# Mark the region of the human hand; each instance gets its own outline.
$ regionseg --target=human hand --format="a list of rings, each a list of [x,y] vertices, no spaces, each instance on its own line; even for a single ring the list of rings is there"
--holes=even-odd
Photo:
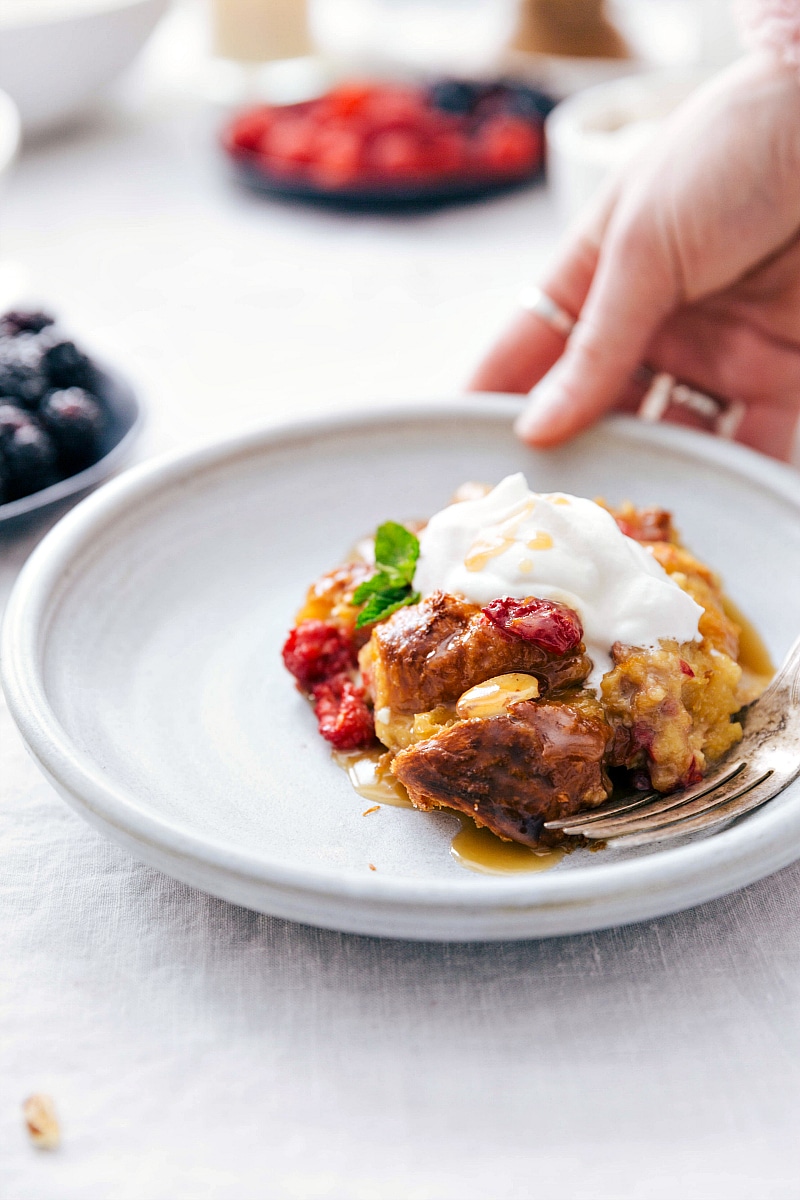
[[[536,385],[516,427],[521,437],[535,446],[560,444],[613,408],[634,412],[642,397],[631,379],[642,362],[704,392],[746,405],[736,439],[778,458],[790,459],[800,405],[800,79],[795,72],[758,53],[739,61],[691,97],[668,121],[653,147],[608,191],[571,235],[541,287],[558,305],[579,318],[568,343],[535,313],[524,313],[484,360],[469,386],[476,391],[526,392]],[[697,418],[678,409],[675,420],[695,425]]]

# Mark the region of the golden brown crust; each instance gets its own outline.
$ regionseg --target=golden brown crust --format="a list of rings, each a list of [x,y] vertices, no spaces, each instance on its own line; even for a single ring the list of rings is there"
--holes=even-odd
[[[589,715],[568,704],[526,701],[514,705],[507,715],[457,722],[433,737],[396,754],[391,770],[407,789],[414,806],[423,809],[443,806],[464,812],[502,838],[536,846],[556,845],[563,840],[560,834],[544,830],[544,823],[602,803],[612,791],[603,763],[611,731],[601,717]]]
[[[483,615],[479,608],[457,597],[438,592],[417,605],[401,609],[374,629],[368,652],[362,652],[361,662],[367,673],[376,710],[386,708],[399,715],[421,713],[443,705],[454,704],[463,693],[476,684],[511,671],[534,675],[539,681],[543,695],[583,682],[591,668],[582,648],[560,657],[529,641],[503,633]]]
[[[752,677],[745,688],[738,663],[740,627],[728,612],[718,576],[682,546],[669,513],[661,509],[636,509],[629,504],[611,511],[623,532],[641,542],[676,583],[701,606],[700,641],[681,644],[664,640],[658,648],[612,647],[613,666],[603,679],[599,697],[582,686],[591,668],[582,646],[560,657],[499,629],[476,606],[459,597],[437,593],[416,605],[404,607],[370,630],[356,632],[352,592],[374,569],[361,558],[329,573],[311,588],[299,619],[329,620],[343,628],[360,648],[359,662],[368,697],[374,702],[376,735],[393,752],[392,769],[419,808],[443,806],[463,811],[502,837],[532,845],[554,845],[559,837],[542,831],[544,821],[600,804],[611,793],[607,769],[620,773],[626,784],[667,792],[699,778],[741,738],[741,727],[732,717],[754,695]],[[541,697],[507,705],[505,711],[459,719],[456,702],[473,686],[513,672],[538,679]]]
[[[633,539],[645,544],[656,542],[668,542],[679,543],[679,536],[674,526],[671,514],[666,510],[656,507],[635,508],[629,501],[613,509],[601,501],[597,502],[610,511],[622,532]]]
[[[356,631],[355,625],[360,609],[352,604],[352,596],[358,585],[373,576],[375,567],[362,559],[348,562],[321,576],[308,590],[304,604],[296,616],[296,625],[309,620],[332,622],[341,628],[352,638],[357,646],[363,645],[370,637],[371,629]]]

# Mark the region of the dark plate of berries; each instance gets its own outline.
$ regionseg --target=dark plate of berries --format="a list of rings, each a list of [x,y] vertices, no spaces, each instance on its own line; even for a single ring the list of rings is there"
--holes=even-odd
[[[225,129],[222,142],[243,181],[258,190],[290,198],[361,208],[445,203],[480,198],[536,179],[543,165],[543,122],[554,101],[537,89],[519,82],[478,83],[449,79],[426,86],[367,83],[346,83],[311,101],[290,105],[253,107],[237,115]]]
[[[95,486],[115,468],[138,433],[141,421],[140,404],[129,385],[70,339],[51,316],[41,311],[16,310],[0,316],[0,522],[10,520],[61,501]]]

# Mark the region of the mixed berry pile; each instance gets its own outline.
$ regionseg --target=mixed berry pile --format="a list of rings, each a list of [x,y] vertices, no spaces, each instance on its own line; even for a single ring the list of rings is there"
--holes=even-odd
[[[225,146],[234,159],[251,163],[272,178],[303,183],[329,192],[387,187],[411,189],[467,179],[479,182],[511,182],[533,176],[542,166],[542,123],[553,102],[540,91],[519,83],[477,84],[445,79],[428,87],[352,83],[337,87],[319,99],[295,105],[256,107],[237,116],[225,132]]]
[[[373,715],[367,704],[364,688],[353,679],[357,660],[356,644],[342,628],[331,622],[307,619],[290,632],[283,648],[283,660],[286,667],[295,678],[300,689],[308,694],[314,703],[320,734],[338,750],[355,750],[368,745],[375,740]]]
[[[60,333],[53,318],[43,312],[13,311],[0,316],[0,503],[18,499],[82,470],[97,459],[107,418],[98,390],[98,372],[90,358]]]
[[[375,742],[374,718],[363,685],[358,681],[357,670],[358,652],[354,633],[333,622],[307,618],[291,630],[283,647],[282,655],[285,667],[295,678],[298,688],[310,698],[315,708],[320,734],[338,750],[354,750],[366,747]],[[492,602],[482,610],[484,620],[489,621],[507,637],[531,642],[554,654],[561,655],[574,651],[581,643],[583,632],[577,613],[562,604],[536,598],[521,601],[506,597]]]

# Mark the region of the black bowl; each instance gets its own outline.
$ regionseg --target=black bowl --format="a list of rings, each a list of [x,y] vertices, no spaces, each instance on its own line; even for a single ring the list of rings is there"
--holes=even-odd
[[[442,179],[424,183],[404,185],[365,185],[348,188],[326,188],[298,178],[292,179],[273,173],[253,155],[241,152],[231,156],[236,177],[249,188],[282,199],[346,210],[373,212],[435,208],[461,203],[478,201],[519,189],[542,178],[541,166],[532,171],[492,177],[467,175],[453,179]]]

